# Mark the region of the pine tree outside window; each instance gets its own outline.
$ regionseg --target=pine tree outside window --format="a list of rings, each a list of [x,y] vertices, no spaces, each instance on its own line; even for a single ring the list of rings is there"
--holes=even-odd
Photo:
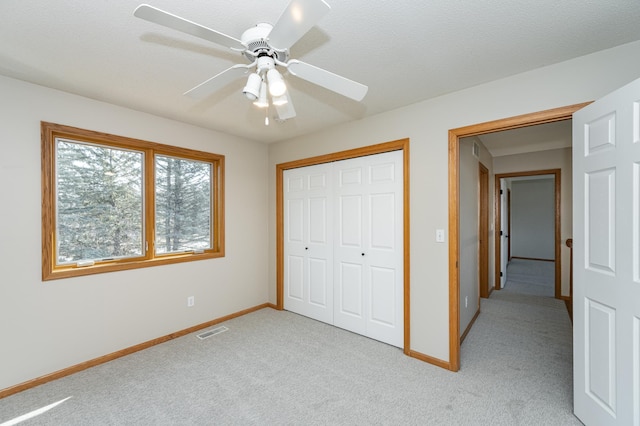
[[[196,161],[167,156],[157,155],[155,159],[155,182],[156,254],[163,254],[194,250],[205,250],[211,248],[211,186],[212,168],[210,163]]]

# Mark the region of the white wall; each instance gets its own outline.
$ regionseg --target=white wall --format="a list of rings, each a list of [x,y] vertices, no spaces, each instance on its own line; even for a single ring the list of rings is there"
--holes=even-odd
[[[449,361],[448,244],[435,243],[435,228],[448,229],[448,129],[596,99],[640,76],[640,41],[562,63],[489,83],[309,135],[271,145],[267,148],[263,145],[127,109],[0,77],[0,118],[2,126],[0,166],[0,331],[0,389],[7,387],[191,326],[268,301],[276,303],[275,204],[275,164],[402,138],[410,137],[411,239],[411,349],[441,360]],[[226,158],[226,258],[43,282],[41,281],[40,154],[39,124],[41,120],[224,154]],[[196,296],[196,307],[187,310],[185,298],[190,295]],[[570,180],[563,172],[563,184]]]
[[[411,349],[445,361],[449,360],[448,244],[437,244],[434,237],[436,228],[448,229],[448,131],[453,128],[594,100],[640,76],[640,43],[636,42],[612,49],[471,88],[312,134],[273,144],[269,148],[270,248],[275,247],[275,165],[284,162],[404,138],[410,138],[411,238]],[[276,271],[275,252],[270,250],[270,301],[276,302]]]
[[[0,115],[2,134],[0,141],[0,275],[0,390],[79,363],[267,302],[269,297],[267,255],[268,246],[267,151],[265,145],[18,81],[0,77]],[[43,282],[41,278],[41,219],[40,120],[226,155],[226,257],[222,258]],[[185,299],[195,295],[195,307],[187,308]]]
[[[572,169],[571,148],[560,149],[498,157],[494,157],[494,170],[496,174],[538,170],[561,169],[561,184],[560,188],[561,196],[560,222],[561,228],[560,232],[561,244],[561,295],[568,297],[570,292],[570,250],[566,247],[565,243],[568,238],[572,238]]]
[[[489,171],[489,198],[488,202],[489,210],[489,223],[493,224],[493,194],[491,182],[492,168],[492,158],[487,150],[477,137],[470,137],[460,139],[459,178],[459,236],[460,240],[459,251],[460,288],[459,292],[460,332],[463,333],[467,328],[480,308],[479,275],[479,165],[480,161]],[[494,288],[494,262],[493,243],[494,237],[490,227],[489,232],[489,256],[488,260],[489,274],[489,289]],[[474,157],[471,150],[475,142],[479,147],[479,158]]]
[[[460,141],[459,172],[459,233],[460,243],[459,248],[460,292],[460,329],[461,333],[467,328],[479,308],[479,260],[478,256],[479,248],[479,207],[478,203],[479,197],[479,170],[478,161],[472,154],[473,139],[466,138]]]
[[[511,195],[511,230],[509,236],[511,247],[511,256],[538,259],[555,260],[555,179],[539,179],[537,180],[518,180],[512,182]]]

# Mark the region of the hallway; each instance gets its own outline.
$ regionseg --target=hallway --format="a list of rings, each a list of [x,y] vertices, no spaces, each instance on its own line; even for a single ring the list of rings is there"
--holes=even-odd
[[[507,268],[507,280],[503,290],[510,292],[546,297],[554,298],[554,282],[555,262],[547,261],[512,258],[509,262]]]
[[[512,413],[514,424],[581,424],[573,415],[573,382],[572,327],[564,302],[553,297],[554,262],[512,259],[508,268],[507,282],[504,289],[493,291],[488,299],[481,299],[481,312],[461,347],[461,373],[468,369],[487,372],[486,383],[489,388],[501,390],[492,396],[506,398],[510,392],[512,396],[508,404],[496,407],[498,411],[506,410]],[[531,410],[544,404],[546,411],[537,418]]]

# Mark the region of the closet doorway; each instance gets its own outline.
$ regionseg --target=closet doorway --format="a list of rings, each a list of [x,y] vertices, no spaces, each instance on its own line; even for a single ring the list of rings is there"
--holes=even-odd
[[[286,170],[283,177],[284,221],[284,309],[291,311],[397,347],[403,346],[402,249],[402,151],[378,154]]]
[[[310,264],[304,253],[309,251],[310,245],[303,244],[298,247],[291,248],[285,236],[291,233],[289,229],[291,216],[287,202],[287,196],[284,190],[288,176],[296,176],[294,169],[300,170],[305,167],[329,164],[345,160],[356,161],[352,165],[366,160],[368,156],[395,151],[400,151],[399,159],[402,171],[400,177],[401,189],[398,196],[401,206],[397,220],[402,221],[399,228],[400,235],[398,251],[400,260],[398,273],[401,274],[399,298],[398,305],[400,309],[400,321],[393,326],[399,328],[401,338],[389,343],[404,348],[404,352],[409,355],[410,349],[409,299],[409,197],[408,178],[409,174],[408,153],[409,143],[407,139],[316,157],[276,165],[277,212],[277,309],[290,309],[295,312],[296,298],[324,318],[315,318],[357,332],[357,327],[349,326],[349,315],[336,316],[320,307],[325,302],[334,305],[331,309],[337,308],[345,312],[342,296],[345,291],[352,291],[359,286],[354,286],[349,289],[345,288],[341,281],[341,274],[351,272],[344,266],[355,265],[357,262],[329,262],[333,265],[330,271],[323,267],[322,273],[314,272],[313,278],[318,289],[324,286],[319,281],[330,280],[333,284],[327,286],[328,291],[335,293],[329,298],[328,292],[323,290],[315,293],[314,304],[305,303],[300,282],[292,287],[284,284],[291,274],[309,278]],[[361,310],[366,316],[369,324],[376,324],[376,302],[370,297],[372,290],[382,281],[369,279],[373,276],[370,269],[367,273],[369,282],[364,290],[362,301],[368,304]],[[308,220],[309,214],[302,213],[293,218],[294,225],[301,230],[305,227],[303,223],[295,224],[301,220]],[[333,248],[333,243],[329,250],[327,245],[323,248],[325,259],[333,258],[334,254],[327,255],[328,250],[341,252],[346,255],[342,247]],[[359,249],[357,254],[361,262],[363,257],[368,259],[367,252],[373,260],[374,252]],[[337,213],[326,213],[333,218],[333,222],[340,222],[340,206]],[[386,341],[374,332],[372,336],[366,333],[360,333],[378,340]],[[323,167],[308,169],[323,174]],[[285,255],[293,251],[294,255],[293,262]],[[329,316],[334,316],[338,321],[325,321]],[[316,267],[322,265],[323,261],[314,263]],[[373,169],[369,168],[368,173],[374,173]],[[301,205],[300,201],[294,201],[294,203]],[[309,298],[309,290],[307,290],[307,301]],[[305,273],[305,261],[308,267]],[[351,309],[352,314],[358,310]],[[355,282],[352,277],[349,282]],[[353,300],[359,300],[357,295]],[[368,204],[373,201],[370,197]],[[382,328],[389,328],[388,324]],[[307,316],[314,317],[313,313]],[[381,268],[376,272],[382,272]]]

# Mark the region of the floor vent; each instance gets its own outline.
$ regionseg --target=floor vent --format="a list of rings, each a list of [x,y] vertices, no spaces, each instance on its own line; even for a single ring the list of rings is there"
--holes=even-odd
[[[204,332],[197,335],[198,338],[202,340],[222,333],[229,330],[228,329],[228,328],[224,326],[220,326]]]

